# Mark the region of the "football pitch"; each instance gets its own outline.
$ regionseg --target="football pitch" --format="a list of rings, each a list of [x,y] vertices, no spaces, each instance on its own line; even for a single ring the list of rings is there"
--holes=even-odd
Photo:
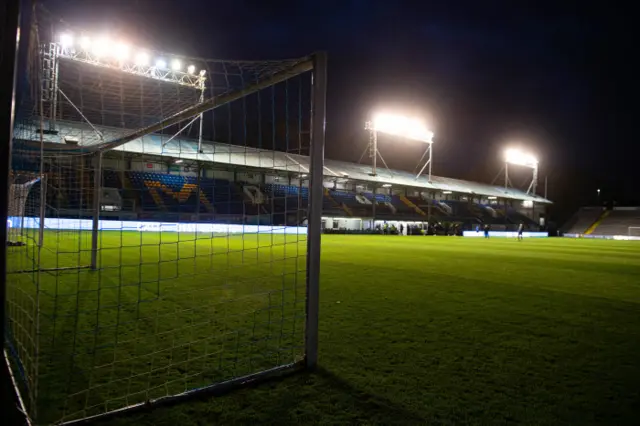
[[[441,237],[359,236],[325,235],[322,247],[319,371],[302,373],[218,397],[208,397],[113,420],[108,424],[405,424],[637,424],[640,412],[640,250],[639,242],[560,239],[517,240]],[[299,359],[303,352],[305,235],[235,237],[106,232],[102,235],[99,273],[83,270],[41,274],[41,346],[51,351],[39,361],[41,416],[52,419],[135,403]],[[62,267],[89,262],[89,237],[59,236],[56,253],[49,251],[42,258],[43,267]],[[29,285],[30,274],[15,274],[21,278],[8,288],[9,296],[26,310],[34,295]]]

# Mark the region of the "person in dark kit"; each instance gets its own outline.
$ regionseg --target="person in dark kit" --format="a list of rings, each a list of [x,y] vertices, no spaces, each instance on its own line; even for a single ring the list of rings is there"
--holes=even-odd
[[[399,232],[400,230],[399,234],[401,235],[404,235],[404,227],[402,223],[399,226]]]
[[[522,241],[523,240],[523,236],[524,224],[521,222],[518,227],[518,232],[517,237],[518,241]]]
[[[485,224],[484,227],[484,234],[485,238],[489,238],[489,232],[490,228],[488,224]]]

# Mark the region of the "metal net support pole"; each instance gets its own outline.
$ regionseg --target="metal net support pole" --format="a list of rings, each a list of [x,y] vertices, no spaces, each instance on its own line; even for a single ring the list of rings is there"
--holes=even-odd
[[[538,167],[536,164],[533,169],[533,178],[531,186],[531,191],[534,196],[537,194],[538,176]]]
[[[429,146],[429,163],[428,178],[428,182],[431,183],[432,179],[432,164],[433,150],[433,146],[432,142]]]
[[[504,187],[505,185],[505,190],[508,189],[509,176],[508,173],[508,163],[505,163],[505,170],[504,168],[505,174],[505,182]]]
[[[102,170],[102,152],[98,152],[96,156],[94,176],[94,185],[93,208],[92,235],[91,233],[91,262],[90,266],[92,270],[96,270],[97,268],[98,247],[99,233],[99,221],[101,204]]]
[[[377,175],[377,157],[378,153],[377,144],[377,134],[376,130],[372,129],[371,131],[370,140],[370,154],[372,157],[372,175],[375,176]]]
[[[307,301],[306,306],[305,361],[307,369],[317,367],[318,353],[319,299],[319,286],[321,239],[321,223],[323,188],[324,148],[325,134],[326,96],[327,72],[327,60],[326,53],[320,51],[314,57],[312,96],[313,96],[311,126],[310,177],[310,200],[308,220],[307,259]]]
[[[43,247],[44,241],[45,215],[46,217],[46,203],[47,177],[41,168],[40,193],[40,205],[39,214],[40,218],[39,229],[39,233],[38,246],[40,250]]]

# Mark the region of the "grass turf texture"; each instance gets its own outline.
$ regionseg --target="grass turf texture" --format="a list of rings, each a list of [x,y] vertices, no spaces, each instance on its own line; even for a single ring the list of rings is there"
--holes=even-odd
[[[640,246],[637,242],[554,239],[516,241],[512,240],[381,236],[324,236],[321,279],[320,370],[314,374],[302,374],[214,398],[207,398],[110,421],[110,424],[256,424],[260,423],[341,424],[637,424],[640,409]],[[144,375],[122,382],[71,398],[71,403],[88,406],[124,393],[134,400],[148,386],[157,396],[209,381],[295,359],[301,354],[304,271],[304,256],[285,261],[285,247],[294,246],[302,253],[304,241],[291,240],[286,246],[281,236],[262,240],[216,238],[183,244],[184,260],[177,260],[178,246],[165,233],[160,251],[153,235],[103,234],[102,266],[119,264],[123,245],[139,246],[140,238],[148,239],[141,256],[152,260],[130,277],[124,266],[104,270],[112,287],[102,307],[126,291],[131,309],[121,307],[142,338],[127,346],[88,332],[93,339],[104,339],[103,346],[120,351],[127,361],[121,372],[111,357],[101,362],[116,376],[128,377],[151,370]],[[69,369],[69,334],[41,323],[42,332],[57,335],[65,344],[57,346],[57,357],[66,360],[62,373],[40,371],[51,379],[39,394],[47,415],[57,417],[64,405],[55,394],[76,379],[76,388],[108,380],[105,372]],[[170,339],[186,336],[183,343],[204,341],[208,345],[171,343],[170,363],[163,361],[168,353],[156,336],[162,333],[156,324],[136,319],[137,292],[153,300],[155,287],[114,285],[120,277],[133,284],[141,275],[161,284],[161,291],[169,297],[155,303],[173,313],[165,318]],[[88,288],[87,294],[95,293],[95,274],[84,270],[63,286],[73,294],[79,281]],[[96,328],[96,299],[89,299],[78,320],[89,331]],[[72,353],[93,353],[94,340],[78,340]],[[177,363],[195,353],[202,355],[198,364]],[[140,247],[136,258],[132,249],[122,258],[140,264]],[[78,364],[97,365],[91,358],[76,356]],[[174,274],[186,261],[185,278]],[[212,267],[208,275],[193,275],[195,271]],[[194,264],[193,257],[199,250],[203,257]],[[112,314],[105,314],[106,324],[113,324]],[[298,277],[282,283],[287,273]],[[217,307],[227,312],[222,320]],[[154,310],[142,318],[158,316]],[[238,333],[228,338],[230,327]],[[188,373],[207,372],[197,377]],[[202,291],[211,285],[216,291]]]

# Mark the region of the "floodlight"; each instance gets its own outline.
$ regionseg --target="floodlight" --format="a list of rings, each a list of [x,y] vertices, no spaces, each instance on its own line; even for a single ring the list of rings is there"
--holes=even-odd
[[[60,45],[64,48],[68,48],[72,46],[73,44],[73,36],[68,33],[64,33],[60,35]]]
[[[123,43],[121,43],[116,46],[115,51],[115,56],[117,60],[123,61],[127,59],[128,59],[130,50],[129,46]]]
[[[178,59],[174,59],[171,63],[171,67],[173,71],[179,71],[181,68],[181,63]]]
[[[82,36],[80,39],[79,44],[81,48],[81,49],[85,50],[85,51],[90,49],[91,45],[91,39],[87,36]]]
[[[167,64],[165,60],[161,59],[157,59],[155,65],[156,68],[161,69],[166,69]]]
[[[174,161],[175,164],[179,164],[183,163],[183,160],[182,159],[178,159]]]
[[[498,198],[495,196],[489,196],[488,199],[491,200],[495,200]]]
[[[110,52],[110,43],[108,39],[103,37],[103,38],[98,39],[95,43],[92,44],[92,52],[95,56],[100,57],[107,56]]]
[[[377,113],[373,118],[372,122],[374,131],[391,134],[427,143],[432,143],[434,133],[427,128],[426,124],[419,119],[384,113]]]
[[[189,65],[187,69],[188,73],[192,75],[195,73],[195,66],[193,65]]]
[[[146,66],[148,65],[150,60],[149,55],[145,52],[140,52],[136,55],[135,60],[135,64],[139,66]]]
[[[538,161],[532,154],[525,153],[518,149],[511,148],[505,151],[505,161],[509,163],[531,167],[537,167]]]
[[[452,194],[452,191],[444,190],[446,191],[441,192],[444,194]]]
[[[201,77],[205,76],[206,72],[206,70],[200,70],[199,74],[200,74]]]
[[[382,185],[382,186],[386,188],[388,188],[392,186],[392,185],[387,183]]]

